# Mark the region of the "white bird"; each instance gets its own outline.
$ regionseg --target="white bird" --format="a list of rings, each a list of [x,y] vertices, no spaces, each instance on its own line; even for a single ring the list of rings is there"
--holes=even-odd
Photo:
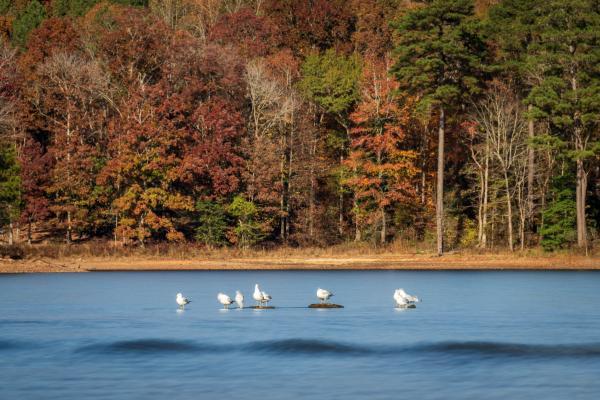
[[[184,297],[183,297],[182,293],[177,293],[176,297],[176,301],[180,308],[184,308],[187,303],[188,305],[191,301]]]
[[[404,290],[405,289],[400,288],[395,291],[401,296],[409,303],[415,303],[420,302],[420,299],[418,297],[411,295],[407,294]]]
[[[257,302],[257,306],[261,304],[262,304],[263,298],[263,296],[258,284],[255,284],[255,288],[253,294],[253,299]]]
[[[243,305],[244,299],[244,297],[242,293],[238,290],[236,292],[235,301],[238,305],[239,309],[244,308],[244,303]]]
[[[262,298],[262,302],[260,302],[265,304],[265,306],[269,304],[267,303],[272,300],[272,297],[267,293],[263,291],[261,292]]]
[[[408,304],[407,300],[403,297],[399,291],[400,290],[396,290],[394,293],[393,297],[398,307],[406,307],[409,305]]]
[[[225,309],[228,309],[228,306],[235,302],[227,295],[223,293],[218,293],[217,298],[220,303],[223,304]]]
[[[318,288],[316,293],[317,297],[321,300],[321,303],[325,302],[331,297],[335,295],[329,291],[324,289]]]

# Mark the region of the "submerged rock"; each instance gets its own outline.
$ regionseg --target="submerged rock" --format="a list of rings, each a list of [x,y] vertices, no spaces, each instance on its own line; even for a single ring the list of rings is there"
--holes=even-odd
[[[328,303],[316,303],[308,305],[308,308],[344,308],[344,306],[336,304]]]

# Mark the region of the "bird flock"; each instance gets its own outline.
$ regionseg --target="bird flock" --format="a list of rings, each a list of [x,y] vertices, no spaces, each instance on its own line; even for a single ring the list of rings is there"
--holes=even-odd
[[[421,301],[418,297],[407,293],[402,287],[394,291],[393,298],[398,308],[407,308]],[[236,303],[239,309],[244,309],[244,296],[241,291],[237,290],[234,298],[233,299],[227,294],[220,292],[217,295],[217,300],[223,305],[224,309],[228,309],[232,304]],[[262,308],[267,307],[269,302],[272,300],[272,296],[267,293],[260,288],[259,284],[255,284],[254,292],[252,296],[256,303],[256,307]],[[321,304],[327,304],[327,301],[335,294],[327,289],[317,288],[316,295]],[[181,309],[186,308],[184,307],[192,301],[185,297],[181,293],[177,293],[176,298],[176,302]]]

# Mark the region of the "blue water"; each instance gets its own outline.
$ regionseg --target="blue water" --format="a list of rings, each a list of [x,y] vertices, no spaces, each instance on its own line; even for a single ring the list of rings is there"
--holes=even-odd
[[[284,399],[315,397],[331,399],[381,399],[404,398],[427,399],[598,399],[600,394],[600,272],[417,272],[407,271],[335,272],[249,271],[245,272],[162,272],[14,275],[0,276],[0,399]],[[274,310],[221,310],[215,296],[219,290],[233,295],[240,288],[249,300],[255,281],[273,296]],[[392,291],[399,286],[423,298],[416,309],[400,310],[393,308]],[[332,299],[346,308],[322,310],[304,308],[316,300],[314,293],[318,285],[336,292]],[[193,301],[184,311],[178,311],[173,298],[179,290]]]

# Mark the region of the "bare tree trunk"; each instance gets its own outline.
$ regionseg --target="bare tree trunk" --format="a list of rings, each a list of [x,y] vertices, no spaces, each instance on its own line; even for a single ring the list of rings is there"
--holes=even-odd
[[[427,140],[429,132],[429,129],[427,129],[423,139],[422,148],[421,153],[422,151],[421,170],[421,203],[423,206],[426,202],[426,163],[427,159],[425,155],[427,151]]]
[[[527,179],[527,214],[528,216],[530,229],[533,229],[534,205],[534,187],[535,165],[535,152],[531,144],[529,144],[528,149]],[[528,121],[528,134],[530,141],[535,137],[534,124],[533,118],[529,114]],[[533,106],[530,104],[527,109],[531,114]]]
[[[520,250],[522,251],[524,250],[525,236],[525,228],[526,220],[525,216],[521,216],[520,223]]]
[[[443,106],[440,106],[439,126],[438,143],[438,154],[437,177],[436,206],[437,243],[437,252],[440,257],[443,253],[443,214],[444,178],[444,144],[445,122],[445,115]]]
[[[9,220],[8,240],[8,245],[13,245],[14,243],[13,226],[13,222],[11,217]]]
[[[486,249],[487,245],[487,230],[488,210],[489,188],[489,168],[490,150],[490,146],[489,141],[486,135],[486,151],[484,171],[484,189],[483,196],[482,224],[481,247]]]
[[[480,175],[480,179],[482,186],[480,189],[480,192],[478,208],[478,247],[482,248],[483,226],[483,181],[482,183],[483,179]]]
[[[315,203],[315,185],[316,187],[315,178],[315,169],[314,165],[316,152],[316,141],[313,137],[313,142],[311,145],[311,151],[310,174],[310,183],[309,206],[309,236],[312,240],[314,237],[314,225]]]
[[[355,224],[355,236],[354,241],[357,242],[361,241],[362,237],[359,224],[358,215],[355,214],[354,222]],[[358,206],[356,196],[356,194],[354,194],[354,198],[353,203],[354,210],[358,211]]]
[[[28,224],[27,235],[27,239],[28,245],[31,245],[32,243],[32,225],[31,218],[28,218]]]
[[[382,207],[381,208],[382,227],[381,232],[380,241],[382,245],[385,244],[386,240],[387,233],[386,224],[386,216],[385,209],[386,208]]]
[[[286,204],[286,225],[285,230],[286,228],[285,236],[288,241],[290,233],[290,228],[291,220],[290,222],[291,208],[291,204],[290,206],[291,200],[292,187],[293,157],[293,130],[290,137],[289,159],[288,163],[287,180],[287,190],[288,196]]]
[[[282,135],[281,141],[282,143],[280,166],[280,184],[281,188],[280,201],[280,238],[284,243],[286,239],[285,234],[286,217],[285,210],[285,197],[286,193],[285,176],[285,135]]]
[[[510,251],[514,251],[513,238],[512,210],[509,179],[505,170],[504,176],[506,193],[507,211],[507,219],[508,239],[508,243]]]
[[[585,248],[587,253],[587,238],[586,215],[586,203],[587,179],[583,164],[583,160],[579,159],[578,158],[577,163],[576,192],[576,205],[577,227],[577,231],[578,247]]]
[[[71,244],[72,240],[72,223],[71,210],[67,211],[67,225],[66,240],[67,244]]]
[[[343,225],[344,227],[343,208],[344,198],[342,184],[342,175],[340,175],[339,190],[339,213],[338,232],[341,238],[343,236],[344,232]],[[340,174],[343,174],[343,170],[342,168],[344,160],[344,146],[342,143],[342,147],[340,157],[340,170]]]
[[[576,162],[577,166],[576,179],[576,209],[577,231],[577,239],[578,247],[584,247],[587,255],[587,242],[586,205],[587,179],[583,160],[578,157]],[[580,113],[576,110],[573,117],[574,125],[575,150],[579,151],[584,151],[586,146],[583,139]],[[577,72],[573,63],[571,69],[571,87],[575,95],[577,102],[577,94],[578,86],[576,76]],[[575,52],[575,46],[570,45],[569,50],[572,56]]]

